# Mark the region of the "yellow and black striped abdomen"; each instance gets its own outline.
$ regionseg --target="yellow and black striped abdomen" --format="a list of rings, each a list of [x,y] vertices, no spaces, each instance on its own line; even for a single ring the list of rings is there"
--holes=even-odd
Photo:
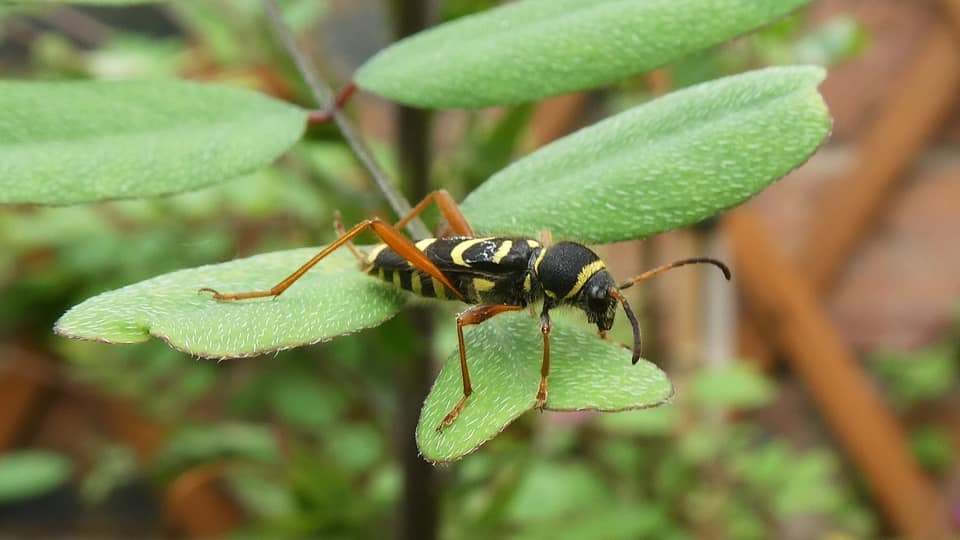
[[[534,256],[542,248],[536,241],[522,238],[501,238],[497,237],[481,238],[447,237],[420,240],[416,245],[447,277],[458,289],[468,303],[492,303],[525,305],[537,294],[528,274]],[[428,298],[457,299],[455,295],[426,273],[414,267],[386,245],[379,245],[369,253],[365,266],[366,272],[400,288]]]

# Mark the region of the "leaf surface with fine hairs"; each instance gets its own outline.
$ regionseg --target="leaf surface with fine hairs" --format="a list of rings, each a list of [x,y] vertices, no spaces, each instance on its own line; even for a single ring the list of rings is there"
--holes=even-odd
[[[160,80],[111,82],[93,81],[49,82],[0,81],[0,203],[68,204],[108,199],[156,196],[190,190],[237,177],[269,164],[299,139],[306,125],[306,111],[249,90],[224,86]]]

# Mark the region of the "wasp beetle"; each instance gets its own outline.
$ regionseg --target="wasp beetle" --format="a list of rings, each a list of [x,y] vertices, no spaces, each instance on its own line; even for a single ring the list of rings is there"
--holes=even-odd
[[[711,258],[689,258],[658,267],[618,284],[609,273],[600,257],[587,247],[573,242],[552,243],[546,231],[539,240],[523,237],[478,237],[450,195],[442,189],[430,194],[414,207],[409,214],[393,226],[378,218],[366,219],[347,231],[337,222],[339,238],[270,290],[222,293],[210,288],[201,288],[221,302],[280,295],[312,267],[336,249],[346,245],[360,261],[362,271],[417,295],[444,300],[458,300],[473,306],[458,315],[456,319],[463,395],[437,427],[438,431],[452,424],[463,409],[472,392],[462,327],[481,323],[501,313],[520,310],[541,301],[540,328],[543,338],[542,372],[534,406],[542,411],[547,399],[550,360],[551,308],[569,306],[583,310],[589,323],[596,324],[601,338],[612,327],[618,303],[623,308],[633,329],[632,363],[636,364],[641,354],[641,334],[637,319],[621,291],[670,268],[693,263],[705,263],[717,266],[729,281],[731,272],[723,263]],[[424,239],[414,243],[399,231],[432,202],[439,207],[453,235]],[[364,255],[351,244],[350,240],[370,228],[383,242]]]

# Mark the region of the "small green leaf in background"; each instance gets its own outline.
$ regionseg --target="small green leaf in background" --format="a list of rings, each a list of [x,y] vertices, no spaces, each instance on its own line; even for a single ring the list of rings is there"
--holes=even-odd
[[[463,17],[402,40],[381,51],[358,69],[354,80],[362,88],[404,104],[433,108],[474,108],[502,104],[514,104],[608,84],[645,71],[722,42],[777,19],[806,4],[810,0],[628,0],[528,0],[510,3],[475,15]]]
[[[911,427],[909,435],[909,444],[913,454],[924,467],[938,476],[947,475],[951,464],[955,458],[955,451],[949,430],[943,426],[932,424]]]
[[[917,404],[942,398],[956,387],[960,368],[956,360],[956,346],[948,342],[940,342],[919,350],[906,352],[885,351],[872,355],[870,366],[892,399],[895,405],[903,409]]]
[[[821,65],[832,65],[847,60],[856,56],[867,46],[869,39],[868,35],[862,23],[853,17],[835,17],[825,22],[794,45],[794,62]]]
[[[417,429],[417,442],[423,456],[433,462],[447,462],[459,459],[496,435],[518,416],[533,407],[539,383],[543,346],[538,320],[524,313],[502,314],[483,324],[465,329],[467,360],[474,391],[458,418],[440,433],[435,428],[463,395],[458,352],[454,350],[448,358],[424,405]],[[672,385],[660,369],[645,360],[631,365],[631,352],[563,321],[555,321],[551,340],[551,367],[546,408],[552,410],[592,410],[615,411],[651,407],[664,403],[673,394]]]
[[[653,437],[670,435],[680,423],[680,415],[676,406],[659,407],[625,412],[621,414],[611,415],[604,415],[597,419],[597,426],[607,433],[619,435],[632,435]]]
[[[686,88],[629,110],[553,142],[494,175],[465,199],[461,207],[478,233],[535,236],[547,228],[555,238],[601,243],[635,239],[691,224],[743,202],[806,161],[829,134],[832,121],[816,86],[826,77],[823,68],[809,66],[792,66],[759,70]]]
[[[59,487],[69,480],[72,473],[72,466],[66,458],[53,452],[36,450],[0,454],[0,503],[8,503],[28,499],[45,494]]]
[[[171,473],[214,460],[222,460],[235,459],[269,464],[278,463],[280,454],[274,435],[268,428],[259,425],[234,423],[215,426],[191,427],[180,430],[172,435],[161,449],[156,459],[162,469]]]
[[[560,464],[538,461],[534,461],[522,479],[517,491],[509,502],[507,518],[515,522],[556,522],[584,507],[600,503],[611,503],[611,493],[598,476],[583,463],[564,463]]]
[[[201,357],[228,358],[250,356],[322,341],[378,325],[398,313],[405,301],[404,293],[359,271],[356,260],[348,250],[338,250],[315,267],[279,297],[231,302],[214,301],[210,294],[197,292],[200,287],[210,287],[223,292],[230,292],[268,289],[315,255],[322,248],[302,248],[294,250],[275,252],[229,262],[173,272],[93,297],[73,308],[56,323],[55,330],[61,336],[113,343],[134,343],[146,341],[151,335],[163,339],[176,349]]]
[[[93,504],[102,504],[120,487],[134,483],[142,472],[132,448],[118,444],[107,446],[98,450],[95,460],[85,474],[80,487],[81,494],[86,502]]]
[[[0,81],[0,203],[67,204],[97,200],[153,196],[191,190],[246,174],[271,163],[301,137],[306,121],[306,111],[254,92],[232,87],[159,80],[116,82],[40,82]]]
[[[773,384],[748,363],[738,362],[724,366],[712,366],[695,374],[690,383],[691,398],[698,404],[708,406],[743,408],[760,407],[766,405],[775,396],[776,390]]]

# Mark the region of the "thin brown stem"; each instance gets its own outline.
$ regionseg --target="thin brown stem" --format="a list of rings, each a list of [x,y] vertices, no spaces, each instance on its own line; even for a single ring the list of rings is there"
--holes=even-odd
[[[406,216],[413,207],[399,191],[376,160],[349,118],[338,108],[334,107],[335,101],[334,93],[298,45],[293,31],[282,17],[278,6],[275,0],[261,0],[275,33],[287,51],[321,109],[332,111],[332,118],[346,141],[362,164],[367,170],[391,207],[398,216]],[[407,229],[414,238],[423,238],[429,236],[429,232],[421,220],[415,219],[407,224]]]

